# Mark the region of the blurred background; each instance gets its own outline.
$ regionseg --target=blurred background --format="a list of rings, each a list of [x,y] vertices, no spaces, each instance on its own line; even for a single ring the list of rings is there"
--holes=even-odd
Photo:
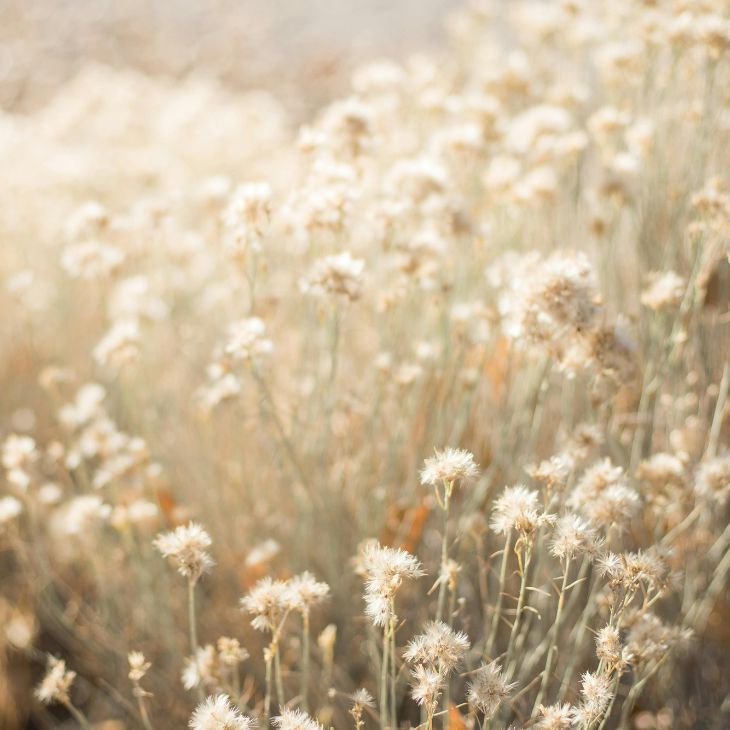
[[[1,0],[0,5],[0,107],[8,111],[27,112],[42,106],[65,81],[90,61],[174,78],[198,73],[216,77],[231,89],[267,88],[283,99],[292,114],[303,114],[343,88],[352,65],[378,54],[404,54],[440,43],[443,36],[443,15],[462,4],[454,0],[221,0]]]

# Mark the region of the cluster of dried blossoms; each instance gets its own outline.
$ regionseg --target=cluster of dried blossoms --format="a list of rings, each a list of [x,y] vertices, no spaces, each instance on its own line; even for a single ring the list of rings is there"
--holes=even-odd
[[[721,628],[730,571],[728,401],[730,189],[721,166],[728,153],[729,9],[724,0],[557,2],[475,3],[450,18],[451,51],[365,65],[353,75],[351,92],[295,131],[280,105],[264,92],[236,95],[200,78],[175,84],[98,68],[84,72],[34,115],[0,118],[0,156],[10,173],[0,183],[18,205],[0,210],[0,266],[0,300],[8,325],[0,334],[2,359],[0,545],[9,576],[0,590],[0,674],[15,678],[47,652],[53,656],[34,696],[20,688],[12,711],[21,719],[52,703],[81,723],[115,717],[149,729],[190,723],[194,730],[248,729],[255,721],[288,730],[354,726],[601,728],[628,725],[639,712],[646,727],[692,727],[722,714],[727,671]]]

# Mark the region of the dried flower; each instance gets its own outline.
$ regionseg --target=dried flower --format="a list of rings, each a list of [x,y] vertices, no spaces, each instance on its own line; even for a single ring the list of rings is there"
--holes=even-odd
[[[721,504],[725,504],[730,496],[730,455],[724,455],[710,459],[706,459],[701,462],[696,471],[694,487],[695,493],[700,499],[713,500]]]
[[[418,664],[413,671],[413,678],[411,694],[417,704],[427,707],[432,714],[439,697],[442,691],[445,679],[441,673],[433,669],[425,667],[424,665]]]
[[[508,697],[511,691],[517,683],[507,683],[502,675],[502,668],[496,661],[489,664],[483,664],[474,674],[468,685],[467,697],[470,705],[478,711],[482,712],[487,719],[492,718],[496,713],[502,701]]]
[[[440,673],[445,675],[455,670],[463,659],[470,646],[468,638],[463,632],[456,632],[443,622],[439,621],[431,621],[424,628],[424,632],[410,641],[404,654],[404,658],[409,662],[429,665],[437,669]]]
[[[368,544],[362,556],[363,573],[366,579],[365,599],[366,603],[366,613],[376,626],[384,626],[392,617],[391,603],[397,591],[404,579],[413,579],[424,575],[419,561],[412,555],[404,550]]]
[[[137,651],[133,651],[128,654],[129,673],[128,674],[130,680],[134,683],[140,682],[152,664],[146,660],[144,654]]]
[[[557,704],[548,706],[540,706],[539,711],[541,716],[536,727],[542,730],[567,730],[572,727],[574,708],[568,704]]]
[[[272,721],[275,727],[281,730],[324,730],[322,726],[305,712],[297,709],[293,710],[284,708],[279,716],[274,717]]]
[[[472,454],[467,450],[447,448],[441,451],[436,450],[435,456],[425,460],[420,476],[422,484],[435,487],[447,484],[462,486],[467,486],[478,477],[479,471]]]
[[[303,292],[318,295],[328,294],[334,296],[339,295],[351,300],[359,299],[361,293],[362,277],[365,265],[364,260],[354,258],[346,251],[340,254],[328,256],[317,260],[307,278],[302,281],[301,286]]]
[[[685,281],[673,271],[653,272],[649,274],[649,281],[648,285],[641,294],[641,303],[652,310],[656,310],[678,306],[683,299],[686,287]]]
[[[574,721],[590,727],[601,719],[609,704],[613,695],[608,675],[586,672],[581,676],[581,704],[573,712]]]
[[[317,581],[311,573],[305,570],[302,574],[295,576],[288,581],[288,586],[290,593],[290,600],[294,608],[302,613],[308,613],[312,607],[321,604],[329,595],[330,589],[326,583]]]
[[[600,629],[596,637],[596,654],[598,658],[605,661],[609,667],[615,667],[622,664],[623,655],[619,629],[611,625],[607,625]]]
[[[41,682],[36,688],[34,693],[37,699],[44,704],[51,704],[55,702],[66,704],[70,703],[69,691],[76,676],[76,672],[66,669],[65,661],[49,655],[47,658],[47,671],[45,676]]]
[[[297,597],[293,595],[288,581],[274,580],[269,577],[265,577],[257,582],[247,595],[241,598],[240,604],[243,609],[254,616],[252,626],[260,631],[274,631],[280,623],[287,612],[296,606]]]
[[[556,524],[550,546],[550,550],[553,555],[561,560],[572,559],[577,554],[583,552],[589,554],[595,550],[597,537],[595,530],[585,521],[576,514],[566,514],[559,518]]]
[[[552,520],[551,516],[542,514],[538,508],[538,493],[522,485],[518,485],[511,487],[507,487],[495,502],[492,509],[492,517],[490,525],[495,532],[505,535],[512,530],[516,530],[525,535],[531,535],[540,525],[548,523]]]
[[[215,649],[210,643],[202,647],[198,647],[194,656],[187,657],[185,660],[181,677],[183,685],[188,690],[195,688],[201,685],[210,685],[216,682],[216,654]]]
[[[237,639],[223,636],[217,639],[217,648],[219,660],[224,666],[233,667],[244,661],[250,656],[248,651],[243,647]]]
[[[22,502],[13,496],[0,497],[0,527],[12,521],[22,513],[23,509]]]
[[[201,525],[192,522],[185,526],[179,526],[173,531],[158,535],[153,544],[165,558],[169,558],[176,566],[179,573],[194,583],[205,573],[211,569],[214,563],[207,550],[212,544],[211,538]]]
[[[209,696],[195,708],[189,722],[190,730],[250,730],[255,727],[256,723],[254,719],[242,713],[232,705],[227,695],[221,694],[214,696]]]
[[[230,324],[228,328],[228,337],[224,349],[225,354],[236,361],[247,362],[262,356],[269,355],[273,350],[273,344],[271,340],[265,337],[266,327],[263,321],[257,317],[251,317]]]

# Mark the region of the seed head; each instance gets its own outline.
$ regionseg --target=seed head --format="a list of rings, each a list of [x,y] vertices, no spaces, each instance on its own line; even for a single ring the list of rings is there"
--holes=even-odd
[[[288,581],[288,585],[290,593],[290,599],[294,606],[294,608],[303,614],[309,613],[310,609],[326,600],[329,595],[330,590],[328,585],[323,582],[318,582],[312,574],[305,570],[302,574],[295,576]]]
[[[256,724],[254,719],[242,713],[232,705],[227,695],[220,694],[215,696],[209,696],[195,708],[189,722],[190,730],[252,730]]]
[[[384,626],[392,616],[391,602],[404,579],[413,579],[424,575],[420,562],[411,554],[401,549],[385,547],[373,543],[367,544],[361,557],[361,569],[366,581],[365,595],[366,607],[366,613],[376,626]]]
[[[470,644],[467,636],[462,632],[456,632],[443,622],[439,621],[431,621],[425,627],[424,632],[411,640],[406,649],[404,657],[408,662],[424,664],[438,669],[440,673],[447,674],[453,671],[460,664],[469,648]]]
[[[432,713],[444,686],[444,676],[437,670],[418,664],[413,671],[413,677],[411,695],[418,705],[427,707]]]
[[[435,456],[425,460],[420,476],[422,484],[435,487],[448,484],[467,486],[479,476],[479,469],[475,462],[472,454],[466,450],[449,448],[440,451],[436,449]]]
[[[573,711],[574,722],[583,724],[590,727],[601,719],[610,702],[613,695],[610,685],[610,678],[604,674],[586,672],[581,677],[581,704]]]
[[[542,730],[567,730],[573,726],[573,716],[574,708],[568,704],[556,704],[545,707],[541,705],[539,709],[541,717],[536,727]]]
[[[530,490],[522,484],[506,488],[500,497],[495,501],[492,511],[491,527],[496,533],[506,534],[515,529],[524,535],[530,535],[541,525],[550,521],[551,517],[541,514],[538,508],[538,491]]]
[[[55,702],[64,704],[68,704],[70,700],[69,693],[70,688],[76,676],[76,672],[66,669],[65,661],[49,655],[47,659],[47,673],[41,682],[36,688],[34,693],[37,699],[43,703],[49,705]]]
[[[365,260],[354,258],[348,251],[339,254],[324,257],[316,261],[307,278],[301,282],[301,288],[303,292],[315,295],[343,296],[351,301],[360,298],[362,283],[362,277],[365,266]]]
[[[598,658],[603,660],[610,666],[618,666],[622,661],[622,648],[619,629],[610,625],[605,625],[598,633],[596,639],[596,654]]]
[[[282,709],[281,714],[273,718],[273,725],[280,730],[324,730],[322,726],[305,712],[301,710]]]
[[[211,569],[214,563],[207,550],[212,544],[211,538],[201,525],[192,522],[185,526],[179,526],[173,531],[158,535],[153,544],[163,556],[170,559],[176,566],[179,573],[194,583],[205,573]]]
[[[516,685],[515,683],[507,683],[502,675],[501,666],[494,661],[489,664],[484,664],[476,671],[468,685],[467,698],[471,706],[484,714],[485,718],[490,718],[495,715],[501,703]]]
[[[235,667],[240,663],[244,661],[249,657],[249,653],[240,643],[237,639],[223,636],[217,640],[217,648],[218,654],[221,664],[228,667]]]
[[[0,526],[10,522],[20,515],[23,510],[22,502],[13,496],[8,495],[4,497],[0,498]]]
[[[725,504],[730,496],[730,456],[728,454],[702,461],[697,469],[695,477],[695,494],[702,499],[715,501],[721,505]]]
[[[241,607],[246,611],[254,616],[251,625],[259,631],[274,631],[279,624],[285,612],[292,609],[295,605],[289,584],[285,581],[265,577],[257,582],[247,595],[241,598]]]
[[[143,653],[137,651],[133,651],[128,654],[129,673],[128,674],[130,680],[134,683],[140,682],[147,672],[151,665],[146,659]]]
[[[579,516],[574,514],[566,514],[558,519],[550,545],[550,550],[553,555],[561,560],[571,559],[581,552],[590,553],[595,550],[597,536],[595,530]]]
[[[198,647],[194,656],[187,657],[184,663],[181,678],[184,687],[189,690],[202,685],[209,685],[214,683],[216,678],[216,654],[215,649],[210,643],[202,647]]]

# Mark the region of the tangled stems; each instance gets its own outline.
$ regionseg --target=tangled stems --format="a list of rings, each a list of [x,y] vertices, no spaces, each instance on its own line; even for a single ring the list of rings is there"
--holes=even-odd
[[[380,675],[380,700],[379,709],[381,730],[386,730],[389,724],[394,728],[397,724],[396,715],[396,672],[395,649],[395,629],[397,622],[394,605],[394,600],[391,596],[390,600],[389,617],[383,629],[383,636]]]
[[[266,673],[265,678],[264,718],[267,725],[271,716],[272,674],[272,664],[273,666],[274,680],[276,685],[277,697],[280,706],[284,706],[284,700],[283,683],[281,675],[280,655],[279,646],[280,636],[285,622],[289,614],[289,609],[284,613],[278,625],[272,634],[272,638],[269,645],[264,651],[265,669]]]
[[[596,598],[603,584],[594,573],[591,582],[587,599],[579,620],[571,636],[570,642],[571,648],[569,653],[570,661],[563,676],[558,697],[559,702],[563,701],[568,692],[573,675],[580,655],[580,651],[588,629],[590,620],[592,615],[596,609]]]
[[[555,619],[550,634],[548,654],[542,676],[540,687],[532,710],[531,717],[535,716],[543,700],[548,687],[554,658],[557,647],[557,640],[563,614],[567,584],[571,561],[568,556],[565,561],[563,578],[559,595]]]
[[[525,598],[529,568],[532,556],[532,545],[531,540],[523,535],[517,542],[514,549],[518,559],[519,567],[519,572],[521,577],[517,608],[514,620],[509,637],[507,649],[505,654],[504,665],[509,668],[516,639],[525,602]],[[507,674],[512,675],[509,669]]]
[[[658,660],[650,670],[638,681],[634,683],[630,690],[626,699],[623,704],[620,721],[618,727],[623,728],[627,728],[635,704],[644,687],[648,681],[659,669],[666,659],[668,655],[665,656]],[[606,715],[606,720],[610,712],[610,708]]]
[[[501,617],[503,602],[504,590],[506,578],[509,550],[511,539],[511,531],[508,531],[502,553],[497,600],[493,615],[489,638],[486,643],[485,650],[486,656],[490,657],[492,655]]]
[[[622,673],[620,669],[616,668],[615,671],[615,677],[611,699],[600,724],[597,730],[604,730],[605,726],[610,718],[617,695]]]

